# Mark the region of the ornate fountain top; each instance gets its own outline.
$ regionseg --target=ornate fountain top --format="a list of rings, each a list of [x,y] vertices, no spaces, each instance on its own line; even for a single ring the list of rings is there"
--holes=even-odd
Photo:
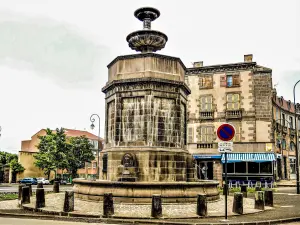
[[[134,13],[134,16],[140,20],[141,21],[143,21],[143,30],[139,30],[131,33],[128,35],[126,39],[129,44],[129,47],[134,50],[144,53],[153,52],[155,52],[164,48],[168,38],[164,33],[158,31],[152,30],[151,29],[151,22],[158,18],[160,14],[159,10],[149,7],[138,8]]]

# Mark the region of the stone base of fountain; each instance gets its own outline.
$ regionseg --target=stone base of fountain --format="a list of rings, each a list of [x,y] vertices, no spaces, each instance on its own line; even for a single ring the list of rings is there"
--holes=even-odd
[[[153,194],[160,194],[162,197],[163,203],[191,203],[197,201],[197,194],[206,194],[208,201],[218,200],[220,197],[217,187],[219,183],[215,181],[184,182],[131,182],[109,181],[94,181],[74,179],[74,185],[73,189],[76,197],[84,200],[97,201],[102,201],[103,199],[104,193],[112,193],[114,197],[114,201],[120,203],[147,203],[151,204]]]

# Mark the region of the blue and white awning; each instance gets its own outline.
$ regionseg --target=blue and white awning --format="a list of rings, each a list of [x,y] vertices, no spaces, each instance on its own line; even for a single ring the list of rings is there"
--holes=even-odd
[[[274,153],[227,153],[227,161],[228,163],[241,162],[262,162],[275,161],[275,157]],[[225,161],[225,154],[222,154],[222,157],[221,160],[223,164]]]

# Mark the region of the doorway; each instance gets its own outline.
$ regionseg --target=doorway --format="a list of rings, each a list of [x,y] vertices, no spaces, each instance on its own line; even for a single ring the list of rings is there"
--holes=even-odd
[[[287,179],[287,157],[285,156],[283,157],[284,161],[284,179]]]
[[[281,159],[279,158],[277,158],[277,165],[278,179],[281,180],[282,178],[282,168]]]
[[[213,180],[213,162],[211,161],[200,161],[198,164],[198,168],[197,170],[198,174],[198,178],[201,180]]]

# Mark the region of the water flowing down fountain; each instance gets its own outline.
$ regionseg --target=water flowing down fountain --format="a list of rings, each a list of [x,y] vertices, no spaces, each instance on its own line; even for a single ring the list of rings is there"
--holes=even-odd
[[[141,53],[132,55],[118,56],[108,66],[108,81],[102,90],[105,94],[106,104],[105,148],[102,152],[102,160],[100,176],[101,180],[94,181],[74,179],[74,191],[76,197],[89,200],[102,201],[104,193],[112,193],[115,202],[132,203],[150,203],[153,194],[160,194],[164,202],[178,203],[183,202],[195,202],[198,194],[206,194],[209,201],[219,199],[219,193],[217,189],[218,181],[198,181],[194,177],[194,169],[192,156],[187,149],[187,117],[187,96],[191,93],[184,81],[185,67],[179,58],[157,54],[155,52],[164,48],[168,38],[164,33],[151,29],[151,23],[161,15],[157,9],[145,7],[135,11],[134,15],[143,22],[143,30],[136,31],[128,35],[126,39],[130,48]]]

